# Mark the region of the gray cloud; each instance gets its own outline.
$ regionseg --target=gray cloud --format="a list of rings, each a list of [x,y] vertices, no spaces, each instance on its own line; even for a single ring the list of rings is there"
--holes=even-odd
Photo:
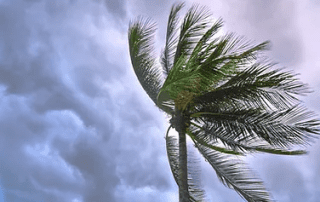
[[[114,46],[120,44],[112,39],[110,33],[115,33],[123,28],[115,27],[113,23],[119,20],[126,20],[125,2],[107,1],[95,3],[90,1],[81,2],[71,1],[20,1],[16,3],[8,2],[0,5],[1,43],[0,81],[1,85],[0,146],[0,164],[1,181],[6,201],[72,201],[76,200],[81,201],[119,201],[124,197],[116,193],[123,182],[134,189],[149,187],[156,191],[168,191],[172,185],[162,171],[163,165],[160,159],[166,154],[152,150],[160,145],[144,134],[156,135],[160,132],[154,127],[150,129],[151,123],[159,127],[159,120],[141,105],[141,97],[130,88],[133,84],[127,83],[126,69],[123,58],[128,58],[126,51]],[[131,89],[118,98],[114,93],[121,93],[121,89]],[[109,13],[116,18],[109,21],[103,21]],[[98,35],[92,36],[93,28],[102,32]],[[130,126],[136,130],[124,130],[118,127]],[[138,144],[142,148],[131,147],[131,144]],[[110,90],[109,86],[120,90]],[[128,138],[130,142],[120,141]],[[117,57],[122,59],[115,62]],[[120,87],[114,84],[121,83]],[[123,40],[121,35],[118,39]]]
[[[303,49],[301,36],[297,21],[298,17],[298,6],[297,2],[285,0],[279,1],[274,0],[268,1],[258,1],[248,0],[242,1],[230,0],[224,1],[216,0],[214,1],[205,1],[212,11],[215,18],[222,17],[225,22],[224,31],[237,33],[239,35],[244,35],[248,40],[253,40],[258,43],[268,40],[272,41],[272,50],[268,53],[276,62],[280,62],[284,66],[296,67],[303,61]]]
[[[123,19],[127,16],[125,8],[126,2],[125,0],[105,0],[104,2],[109,12],[113,13],[113,14],[119,18]]]
[[[74,183],[67,182],[64,176],[66,176],[62,169],[57,166],[53,167],[48,158],[42,158],[38,155],[39,158],[33,158],[42,146],[50,136],[50,130],[49,126],[51,121],[53,121],[52,117],[48,118],[35,114],[30,108],[23,103],[24,98],[19,96],[2,96],[1,113],[1,127],[2,129],[0,135],[1,143],[0,158],[1,164],[0,168],[1,176],[1,181],[5,190],[5,197],[7,201],[33,201],[37,200],[56,201],[62,199],[59,201],[66,201],[70,200],[67,195],[61,196],[49,192],[41,191],[35,191],[39,189],[36,183],[40,183],[42,177],[44,177],[47,183],[49,182],[57,185],[55,180],[60,180],[61,189],[68,184],[76,187]],[[40,182],[35,179],[40,177]],[[46,165],[44,161],[48,161]]]
[[[291,1],[279,1],[273,0],[268,2],[262,1],[247,1],[245,8],[243,11],[243,19],[250,23],[250,25],[254,30],[256,34],[268,39],[273,42],[272,56],[278,61],[285,64],[293,65],[301,62],[302,52],[301,38],[300,37],[295,23],[297,14],[296,9],[296,4]]]
[[[116,165],[112,156],[116,156],[118,154],[116,152],[108,155],[104,155],[98,142],[93,138],[89,136],[79,136],[81,137],[71,144],[65,145],[69,143],[61,143],[61,141],[55,141],[53,145],[57,148],[60,153],[61,157],[66,160],[67,163],[76,170],[80,172],[82,177],[85,181],[83,189],[83,197],[82,195],[84,201],[102,201],[106,199],[112,201],[116,201],[113,193],[117,185],[120,181],[119,177],[115,175],[116,169]]]
[[[310,202],[310,194],[307,189],[304,178],[301,172],[289,161],[287,161],[283,158],[274,158],[268,161],[264,161],[265,168],[265,176],[269,176],[272,177],[268,180],[270,188],[275,197],[279,200],[284,201],[296,201],[296,202],[305,200]]]
[[[132,20],[139,16],[144,16],[142,17],[150,18],[157,24],[157,28],[155,46],[157,53],[156,51],[156,56],[159,56],[160,54],[161,49],[164,48],[166,31],[167,25],[168,15],[169,17],[171,7],[174,2],[174,1],[165,0],[161,1],[136,0],[128,2],[129,7],[130,5],[130,10],[129,10],[132,15]]]
[[[166,158],[164,134],[165,130],[163,114],[158,111],[140,86],[131,69],[127,46],[127,29],[129,18],[141,15],[152,17],[159,25],[156,47],[159,51],[163,45],[167,17],[171,5],[170,1],[110,1],[106,0],[64,1],[19,0],[14,3],[10,1],[1,1],[0,7],[0,175],[2,188],[6,201],[67,201],[78,202],[105,201],[149,201],[177,201],[177,189]],[[242,5],[238,5],[235,0],[228,10],[222,5],[221,13],[231,13],[220,16],[225,17],[228,30],[237,32],[260,41],[271,38],[275,45],[273,54],[281,62],[297,64],[302,54],[291,50],[299,48],[301,42],[297,33],[295,18],[295,6],[288,1],[273,2],[269,5],[247,1]],[[294,201],[303,197],[311,201],[316,201],[319,184],[317,173],[319,173],[317,146],[308,160],[315,162],[308,172],[312,180],[308,181],[298,164],[290,164],[284,161],[269,159],[262,163],[269,162],[265,169],[257,169],[278,200],[283,195]],[[213,170],[203,162],[204,166],[203,173],[203,182],[209,197],[223,201],[243,201],[236,193],[224,187],[218,181]],[[282,9],[291,7],[286,12]],[[299,187],[302,192],[296,192]],[[290,198],[292,192],[294,198]]]

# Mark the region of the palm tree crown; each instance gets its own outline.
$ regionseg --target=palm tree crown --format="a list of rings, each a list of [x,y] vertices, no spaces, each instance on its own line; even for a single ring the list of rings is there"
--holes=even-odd
[[[185,134],[189,136],[200,153],[212,167],[223,184],[235,190],[247,201],[271,201],[271,197],[260,180],[256,178],[237,156],[255,152],[262,152],[286,155],[297,155],[307,153],[302,150],[291,150],[294,146],[303,145],[309,142],[319,133],[319,121],[313,118],[314,114],[303,107],[296,95],[303,95],[309,92],[307,86],[299,81],[294,74],[275,68],[275,64],[271,63],[260,54],[269,48],[269,42],[253,45],[242,37],[237,37],[234,33],[216,36],[223,23],[220,18],[212,24],[211,16],[206,8],[195,5],[190,8],[182,20],[179,19],[179,14],[185,3],[173,4],[169,17],[167,28],[165,45],[160,58],[162,72],[154,56],[152,42],[155,31],[155,24],[149,19],[139,18],[130,24],[128,36],[129,40],[129,49],[133,68],[140,83],[156,106],[168,114],[171,118],[166,137],[167,151],[170,166],[174,177],[178,185],[180,201],[204,201],[204,193],[200,186],[197,167],[192,158],[187,157]],[[175,128],[179,134],[179,138],[169,135],[170,128]]]

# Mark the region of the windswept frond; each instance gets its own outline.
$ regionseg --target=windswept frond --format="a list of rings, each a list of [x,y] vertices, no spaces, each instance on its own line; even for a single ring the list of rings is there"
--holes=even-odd
[[[188,179],[189,191],[193,201],[201,202],[205,201],[205,193],[203,189],[202,190],[201,179],[201,174],[200,161],[193,151],[193,148],[189,148],[187,149],[188,167]]]
[[[163,69],[165,75],[168,75],[170,70],[171,70],[173,65],[175,52],[174,51],[177,45],[178,39],[178,37],[176,33],[178,32],[178,26],[179,20],[178,15],[180,11],[184,6],[184,3],[179,3],[173,5],[170,13],[167,26],[166,41],[165,47],[162,53],[161,62]]]
[[[228,34],[228,35],[217,38],[213,40],[208,44],[202,45],[200,40],[190,57],[187,66],[191,66],[188,68],[194,70],[194,74],[198,74],[201,82],[200,87],[202,94],[206,92],[210,92],[218,86],[226,82],[233,76],[237,75],[242,70],[245,65],[252,63],[258,56],[261,51],[268,48],[268,42],[266,42],[253,46],[247,41],[244,40],[243,37],[236,37],[235,34]],[[222,21],[219,21],[214,25],[213,30],[218,30],[221,25],[222,27]],[[205,40],[207,38],[204,36]]]
[[[182,56],[189,56],[200,37],[201,37],[208,26],[210,22],[208,20],[210,16],[208,9],[205,7],[201,7],[197,5],[193,5],[188,11],[184,19],[180,29],[180,33],[178,42],[174,59],[174,64],[177,62],[181,55]]]
[[[303,150],[287,150],[273,147],[261,141],[254,139],[251,141],[248,140],[243,143],[240,143],[231,136],[224,131],[218,129],[215,131],[213,131],[204,126],[202,127],[192,122],[190,128],[192,135],[197,142],[202,145],[223,153],[232,154],[245,154],[245,152],[261,152],[282,155],[302,155],[308,153]],[[231,149],[229,150],[223,148],[223,150],[211,146],[210,143],[213,144],[218,143],[218,140],[227,148]],[[232,150],[232,152],[228,151]]]
[[[206,31],[201,38],[197,43],[190,56],[190,58],[188,62],[188,66],[196,68],[198,66],[204,62],[204,61],[208,56],[214,45],[217,40],[213,40],[211,39],[219,30],[222,27],[223,23],[222,19],[218,19],[211,27],[211,28]]]
[[[187,132],[187,133],[191,138],[193,140],[206,147],[217,151],[223,153],[237,155],[242,155],[242,154],[236,151],[226,149],[226,148],[219,147],[209,143],[209,142],[203,139],[198,138],[197,136],[193,134],[189,129]]]
[[[179,173],[178,175],[179,169],[179,148],[178,143],[179,145],[177,138],[170,136],[169,137],[169,132],[172,127],[171,124],[167,130],[166,137],[166,145],[167,155],[171,171],[178,186],[179,184]]]
[[[153,56],[153,37],[155,30],[155,24],[149,19],[144,19],[140,17],[135,22],[131,22],[129,26],[128,36],[129,42],[129,48],[132,66],[139,81],[143,88],[147,93],[156,105],[157,103],[157,96],[160,90],[161,84],[161,73],[155,64],[155,60]]]
[[[185,71],[187,61],[187,57],[180,57],[178,62],[176,63],[174,68],[170,72],[159,93],[158,98],[158,102],[160,106],[162,103],[169,100],[174,101],[176,107],[180,107],[180,110],[184,110],[188,103],[194,99],[194,98],[201,90],[200,88],[196,88],[201,86],[200,81],[201,83],[200,75],[191,71]]]
[[[243,198],[249,202],[254,202],[259,201],[264,202],[268,202],[272,201],[270,195],[266,190],[263,184],[259,179],[255,177],[252,171],[245,166],[243,162],[236,158],[232,158],[232,156],[225,154],[221,154],[221,153],[201,145],[195,141],[195,145],[204,158],[205,158],[216,172],[217,176],[224,185],[234,190],[240,194]]]
[[[207,58],[202,65],[202,68],[207,68],[208,66],[212,68],[217,68],[224,64],[231,61],[235,62],[239,65],[247,64],[249,62],[258,58],[258,55],[263,51],[269,49],[269,42],[267,41],[254,46],[250,45],[251,43],[247,41],[242,37],[237,36],[233,33],[224,36],[220,38],[220,40],[215,42],[214,47],[215,47],[211,53]]]
[[[261,52],[269,48],[269,42],[267,41],[254,46],[252,46],[250,42],[245,40],[244,37],[239,37],[232,33],[221,37],[216,40],[212,41],[210,45],[210,51],[207,51],[205,57],[201,63],[199,68],[204,76],[214,76],[212,80],[216,81],[218,79],[214,77],[225,75],[226,78],[233,75],[234,71],[230,72],[226,74],[228,72],[224,72],[224,69],[228,69],[232,66],[233,70],[240,69],[245,65],[249,64],[256,60]]]
[[[203,48],[203,44],[209,40],[218,30],[222,25],[222,21],[218,20],[199,40],[190,56],[185,55],[181,55],[174,65],[174,67],[170,72],[163,86],[162,91],[167,93],[171,99],[176,101],[177,97],[179,97],[179,102],[185,104],[178,104],[183,111],[188,106],[192,105],[196,101],[197,97],[205,96],[207,92],[211,92],[221,85],[239,74],[240,70],[238,66],[241,61],[249,60],[250,57],[255,57],[257,51],[266,48],[267,42],[247,49],[248,45],[238,45],[244,50],[238,55],[237,51],[232,50],[238,43],[241,44],[237,39],[232,39],[231,35],[216,45],[212,49],[213,52],[209,54],[205,53],[212,43],[218,42],[215,40],[209,44],[207,48]],[[224,57],[219,57],[222,51],[225,55]],[[220,62],[214,63],[215,60],[221,60]],[[231,55],[227,55],[229,51]]]
[[[274,65],[270,64],[264,64],[264,65],[256,63],[249,68],[243,70],[229,77],[226,77],[225,81],[216,86],[209,91],[195,98],[194,102],[200,106],[216,105],[220,103],[229,104],[235,104],[245,105],[249,108],[253,107],[268,110],[273,110],[277,109],[280,110],[287,109],[299,102],[295,95],[303,95],[310,92],[305,84],[302,83],[289,72],[283,72],[279,69],[270,71],[269,69]]]
[[[195,121],[199,119],[204,123],[196,132],[198,137],[204,141],[215,141],[218,139],[232,148],[239,147],[244,144],[243,149],[252,142],[261,145],[253,145],[256,146],[260,146],[261,151],[270,152],[274,149],[273,153],[287,153],[278,149],[283,148],[289,148],[298,145],[304,145],[311,141],[319,131],[319,121],[314,118],[314,114],[305,110],[302,106],[296,106],[289,109],[281,111],[273,111],[241,110],[237,109],[221,112],[201,112],[191,115],[191,118]]]

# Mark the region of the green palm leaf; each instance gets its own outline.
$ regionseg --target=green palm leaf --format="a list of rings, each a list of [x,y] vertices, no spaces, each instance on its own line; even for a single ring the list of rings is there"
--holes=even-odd
[[[160,79],[161,73],[155,64],[155,60],[152,55],[153,51],[152,41],[155,30],[155,23],[152,23],[150,19],[144,19],[140,17],[134,23],[130,23],[129,28],[128,36],[129,40],[129,48],[132,65],[134,69],[136,75],[140,83],[149,96],[156,105],[157,103],[157,96],[160,90],[161,85],[161,81]]]
[[[232,156],[226,154],[222,154],[214,150],[212,150],[195,142],[195,145],[204,158],[205,158],[216,172],[217,176],[223,184],[233,189],[238,192],[241,196],[249,202],[254,202],[259,201],[264,202],[268,202],[272,201],[270,196],[264,187],[262,182],[254,176],[251,170],[246,167],[243,162],[236,158],[232,158]]]
[[[188,60],[189,66],[195,67],[203,63],[203,60],[205,60],[210,52],[214,47],[217,40],[210,41],[213,36],[218,33],[223,24],[222,19],[218,19],[211,27],[211,28],[206,31],[205,33],[197,43],[191,54],[189,61]]]
[[[192,122],[190,127],[193,132],[188,133],[191,138],[196,141],[200,144],[207,147],[220,152],[228,154],[240,155],[240,154],[244,155],[246,151],[247,152],[262,152],[274,154],[287,155],[300,155],[308,153],[303,150],[287,150],[276,147],[257,139],[252,138],[251,141],[249,140],[240,142],[235,139],[234,137],[223,130],[215,130],[211,129],[211,130],[206,127],[202,127]],[[226,148],[222,148],[214,145],[219,143],[220,141]]]
[[[191,53],[195,45],[199,39],[203,34],[205,29],[209,26],[210,21],[209,20],[210,15],[209,12],[206,7],[201,7],[198,5],[193,5],[188,11],[183,21],[180,29],[180,33],[178,42],[174,59],[174,65],[182,55],[187,56]]]
[[[233,108],[244,109],[254,109],[274,111],[275,110],[283,110],[288,109],[300,102],[295,95],[303,95],[306,93],[310,92],[306,85],[297,80],[293,75],[287,72],[280,72],[280,70],[266,71],[273,66],[269,64],[264,65],[260,64],[254,64],[249,68],[225,78],[220,78],[225,82],[220,82],[220,85],[217,85],[209,91],[202,94],[194,99],[194,102],[197,107],[197,111],[202,111],[209,112],[219,108],[220,110]]]
[[[161,62],[165,75],[168,75],[171,69],[172,69],[174,57],[175,52],[174,51],[176,48],[178,40],[178,35],[177,37],[176,33],[178,30],[178,24],[179,20],[178,15],[179,11],[183,8],[184,4],[185,3],[181,3],[177,4],[173,4],[169,17],[167,27],[167,28],[165,49],[162,53]]]
[[[309,142],[319,133],[319,121],[313,118],[314,114],[305,110],[302,106],[297,106],[287,110],[270,112],[261,112],[250,110],[238,110],[238,109],[221,112],[216,111],[216,113],[201,113],[201,121],[205,123],[204,127],[198,130],[199,131],[204,129],[205,133],[198,132],[199,135],[207,138],[211,137],[212,140],[219,139],[227,144],[226,140],[239,143],[252,141],[262,143],[281,148],[286,148],[291,146],[307,144]],[[200,122],[199,118],[194,119]]]

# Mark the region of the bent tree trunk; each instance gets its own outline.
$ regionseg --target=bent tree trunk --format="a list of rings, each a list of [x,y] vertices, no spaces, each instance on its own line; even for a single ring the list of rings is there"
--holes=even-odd
[[[188,202],[188,194],[188,180],[187,161],[187,153],[186,136],[185,131],[186,133],[186,123],[182,113],[178,111],[177,116],[177,128],[176,128],[179,134],[179,184],[179,202]]]

